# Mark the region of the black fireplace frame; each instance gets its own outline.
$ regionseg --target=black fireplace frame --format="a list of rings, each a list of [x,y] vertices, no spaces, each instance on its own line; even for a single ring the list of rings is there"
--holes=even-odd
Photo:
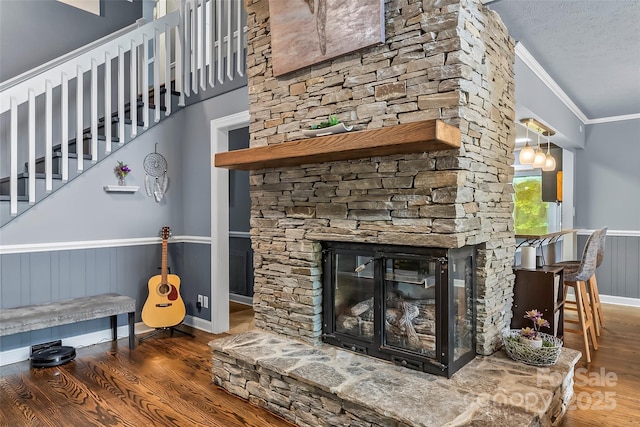
[[[328,241],[322,243],[323,275],[323,341],[341,348],[392,362],[401,366],[450,378],[455,372],[475,358],[476,338],[476,246],[468,246],[453,249],[344,242],[334,242]],[[440,267],[436,269],[436,314],[435,329],[436,349],[434,358],[425,357],[415,352],[389,346],[384,343],[383,322],[386,305],[383,291],[385,287],[384,268],[384,260],[391,257],[437,261]],[[335,253],[359,255],[373,258],[374,268],[374,284],[376,291],[374,295],[374,339],[372,343],[336,330],[334,307],[335,292],[334,287],[335,279],[334,257]],[[453,263],[449,263],[449,259],[471,256],[472,281],[471,288],[471,349],[454,360],[454,332],[449,326],[455,324],[455,317],[453,293]]]

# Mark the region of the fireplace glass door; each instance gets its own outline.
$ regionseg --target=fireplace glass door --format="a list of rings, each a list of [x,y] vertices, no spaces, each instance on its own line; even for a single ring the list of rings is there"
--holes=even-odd
[[[333,285],[334,297],[334,307],[336,331],[371,343],[374,338],[374,257],[366,255],[364,256],[351,253],[339,253],[335,255],[334,270],[335,280]]]
[[[449,249],[326,242],[324,246],[323,265],[323,338],[325,342],[353,351],[388,360],[408,368],[449,376],[475,356],[474,261],[475,247]]]
[[[385,345],[414,352],[434,358],[436,353],[436,277],[441,264],[435,260],[423,259],[415,259],[404,257],[385,258],[384,272],[385,294],[385,316],[384,329]]]

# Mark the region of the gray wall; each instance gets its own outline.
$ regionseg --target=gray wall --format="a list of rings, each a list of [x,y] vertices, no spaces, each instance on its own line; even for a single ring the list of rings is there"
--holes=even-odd
[[[640,298],[640,211],[640,169],[637,164],[637,160],[640,156],[640,119],[597,124],[587,126],[585,149],[576,151],[575,203],[576,207],[575,223],[577,228],[596,229],[607,226],[609,230],[630,234],[608,236],[604,261],[597,271],[598,286],[600,294],[633,298]],[[587,238],[579,235],[579,255]]]
[[[614,235],[609,234],[607,238],[607,250],[604,261],[597,272],[599,291],[604,295],[634,298],[640,298],[640,186],[640,171],[636,159],[640,158],[640,119],[588,125],[584,125],[528,67],[520,58],[516,57],[515,65],[516,79],[516,108],[517,118],[536,117],[553,127],[559,133],[551,140],[563,148],[572,151],[575,157],[573,184],[574,188],[574,228],[592,230],[606,226]],[[580,255],[587,237],[584,233],[578,236],[577,254]],[[572,209],[565,202],[564,209]]]
[[[210,124],[212,120],[243,111],[248,110],[248,87],[242,87],[187,107],[183,110],[185,118],[181,136],[182,173],[182,203],[180,217],[183,231],[181,235],[211,237],[211,174],[212,166]],[[209,307],[213,305],[211,298],[211,282],[216,279],[211,277],[211,249],[209,244],[184,244],[184,263],[183,274],[188,275],[188,286],[183,286],[182,293],[183,300],[195,303],[198,294],[205,295],[210,298]],[[210,309],[202,309],[201,313],[195,312],[188,313],[210,321]]]
[[[583,147],[585,142],[585,131],[582,123],[531,70],[516,54],[514,69],[516,80],[515,85],[516,107],[517,119],[532,117],[540,119],[558,132],[553,138],[553,142],[566,149]]]
[[[577,227],[592,229],[608,226],[610,230],[631,230],[640,231],[640,168],[637,163],[640,158],[640,119],[589,125],[587,128],[585,149],[576,151],[575,203],[576,209],[575,223]]]
[[[599,292],[602,295],[615,296],[640,299],[640,237],[634,236],[612,236],[608,235],[606,240],[605,255],[602,263],[596,272],[597,283]],[[589,235],[579,235],[578,240],[579,254],[581,254],[587,239]]]
[[[97,16],[54,0],[0,0],[0,51],[2,55],[0,62],[0,81],[4,81],[33,68],[136,22],[142,15],[142,0],[131,1],[125,0],[101,0],[101,16]]]
[[[1,245],[49,243],[157,237],[162,226],[170,226],[174,236],[180,235],[210,237],[211,188],[210,120],[248,109],[247,87],[209,99],[179,111],[111,155],[109,159],[94,166],[27,212],[2,228]],[[3,266],[13,266],[17,256],[20,274],[9,268],[3,268],[0,277],[0,307],[10,307],[78,296],[65,291],[61,294],[52,291],[52,280],[31,282],[31,272],[49,271],[51,262],[39,255],[26,253],[17,255],[1,255]],[[182,279],[181,293],[189,314],[209,321],[210,309],[196,311],[197,294],[211,296],[211,253],[209,244],[191,243],[169,244],[173,258],[172,271]],[[158,246],[148,249],[155,254],[145,261],[146,268],[128,268],[117,272],[127,278],[125,288],[120,287],[120,279],[96,281],[86,276],[104,270],[91,254],[98,250],[57,251],[62,254],[73,253],[76,261],[69,267],[76,273],[80,271],[87,282],[73,288],[85,295],[114,291],[114,286],[118,287],[116,291],[137,298],[140,309],[146,298],[146,282],[151,275],[157,274],[160,256]],[[157,148],[158,152],[166,158],[168,165],[169,187],[164,198],[160,204],[145,194],[143,161],[145,156]],[[102,186],[116,183],[113,168],[117,160],[122,160],[132,168],[126,184],[140,186],[140,190],[133,194],[105,193]],[[5,291],[10,293],[13,288],[31,290],[18,298],[1,296]],[[34,334],[59,334],[63,331],[78,331],[71,326],[52,331]],[[31,338],[23,337],[16,338],[20,344]],[[143,255],[131,255],[131,259],[136,259]],[[135,246],[138,250],[147,251],[144,247]],[[85,262],[87,254],[93,261]],[[92,326],[82,325],[80,330]],[[121,248],[127,252],[135,249]]]
[[[47,243],[94,240],[157,237],[162,226],[170,226],[174,235],[184,234],[182,228],[182,160],[184,117],[183,110],[162,122],[112,154],[108,158],[92,167],[3,228],[0,241],[4,245],[38,243]],[[158,152],[166,158],[168,165],[169,187],[161,204],[146,195],[144,187],[145,174],[143,164],[144,157],[155,150],[156,144]],[[114,185],[118,182],[113,172],[117,161],[123,161],[133,170],[127,177],[127,184],[141,186],[137,193],[105,193],[103,185]]]
[[[6,308],[61,300],[110,292],[116,292],[136,299],[136,320],[140,320],[141,310],[148,294],[147,280],[160,272],[161,245],[143,245],[126,247],[55,251],[15,254],[4,254],[0,256],[0,308]],[[109,318],[101,319],[2,337],[0,341],[0,352],[56,339],[61,339],[97,331],[109,328]],[[169,266],[175,264],[177,248],[169,244],[168,257]],[[120,316],[119,325],[126,325],[126,316]]]
[[[210,142],[210,125],[211,120],[247,110],[248,106],[248,90],[246,86],[185,108],[185,119],[182,137],[182,167],[184,171],[183,184],[182,188],[184,201],[182,215],[185,235],[206,236],[211,236],[211,174],[212,162]]]
[[[249,109],[246,77],[215,88],[189,101],[188,107],[175,113],[75,179],[2,229],[0,245],[12,245],[49,243],[63,245],[68,242],[158,237],[161,226],[169,225],[174,235],[210,238],[211,229],[211,170],[210,125],[211,120]],[[160,270],[160,244],[105,248],[38,252],[0,255],[0,308],[5,308],[115,291],[137,299],[137,321],[147,296],[147,280]],[[142,3],[138,0],[132,4],[125,0],[103,1],[103,17],[96,17],[52,0],[40,0],[28,2],[0,0],[0,37],[2,41],[2,80],[38,65],[131,23],[142,15]],[[209,244],[189,242],[183,243],[169,243],[169,264],[173,272],[181,277],[181,293],[189,314],[208,320],[212,317],[209,309],[196,310],[197,293],[211,297],[211,253]],[[104,319],[7,337],[0,340],[0,351],[109,328],[108,319]],[[168,161],[169,188],[161,204],[147,196],[144,189],[143,158],[157,148]],[[126,184],[141,186],[135,194],[105,193],[102,186],[117,183],[112,169],[120,159],[132,168]],[[26,38],[18,51],[14,42],[23,32]],[[26,45],[31,55],[24,55]],[[38,45],[31,50],[30,43]]]

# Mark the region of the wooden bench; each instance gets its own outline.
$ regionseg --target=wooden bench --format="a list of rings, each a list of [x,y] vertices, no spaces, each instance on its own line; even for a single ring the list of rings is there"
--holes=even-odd
[[[0,310],[0,336],[9,335],[89,320],[107,317],[111,317],[111,327],[113,334],[113,341],[117,340],[117,315],[128,313],[129,339],[129,349],[135,348],[134,320],[136,302],[134,298],[113,293],[77,298],[56,302],[18,307]]]

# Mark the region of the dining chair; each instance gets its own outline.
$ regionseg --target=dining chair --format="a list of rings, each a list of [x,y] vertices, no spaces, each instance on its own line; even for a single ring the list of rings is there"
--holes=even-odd
[[[604,329],[604,317],[601,305],[597,281],[595,272],[594,274],[587,282],[587,292],[589,299],[589,303],[594,321],[594,325],[597,336],[600,336],[600,328]],[[604,227],[599,230],[599,244],[597,253],[596,270],[602,263],[605,255],[607,227]],[[573,260],[554,263],[553,266],[560,266],[564,268],[565,274],[575,272],[580,266],[580,260]]]
[[[574,320],[565,317],[565,323],[570,323],[578,325],[575,329],[570,327],[565,327],[564,331],[582,335],[585,349],[585,354],[587,362],[591,362],[591,358],[589,342],[590,337],[594,350],[598,350],[597,336],[595,330],[593,312],[587,292],[586,287],[586,283],[595,273],[598,257],[598,253],[603,234],[606,234],[606,228],[597,230],[590,235],[585,245],[581,259],[577,269],[570,269],[564,272],[564,309],[573,308],[574,303],[578,319]],[[569,301],[567,297],[569,287],[573,289],[575,296],[575,302]]]

